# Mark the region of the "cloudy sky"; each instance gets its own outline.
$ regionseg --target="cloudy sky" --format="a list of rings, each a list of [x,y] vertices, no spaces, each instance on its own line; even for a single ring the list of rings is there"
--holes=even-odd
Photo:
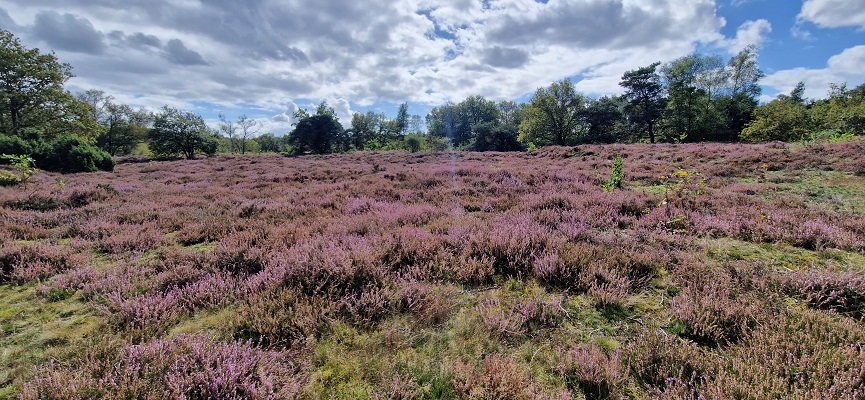
[[[311,108],[323,99],[336,109],[344,126],[349,124],[351,112],[372,110],[394,116],[397,104],[408,101],[410,114],[425,115],[431,107],[477,94],[493,99],[526,101],[535,89],[570,76],[580,91],[591,96],[621,93],[618,83],[624,72],[657,61],[666,62],[695,51],[727,58],[749,44],[758,44],[765,100],[791,90],[798,81],[805,81],[807,97],[824,98],[831,82],[846,82],[851,87],[865,82],[865,6],[861,0],[455,0],[240,0],[7,0],[0,4],[0,28],[11,31],[27,46],[55,52],[61,60],[72,65],[75,76],[66,86],[72,91],[101,89],[123,103],[154,108],[166,104],[196,112],[213,122],[221,111],[231,120],[244,113],[261,121],[267,130],[280,134],[290,129],[290,117],[297,108]]]

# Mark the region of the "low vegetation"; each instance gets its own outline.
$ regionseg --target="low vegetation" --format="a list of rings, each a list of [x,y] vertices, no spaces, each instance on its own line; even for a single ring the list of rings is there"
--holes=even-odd
[[[224,155],[195,160],[119,163],[113,172],[58,175],[48,172],[30,175],[26,186],[0,187],[0,398],[479,398],[744,398],[859,398],[863,392],[865,283],[862,279],[865,246],[863,141],[826,144],[581,145],[520,152],[358,153],[322,156]]]

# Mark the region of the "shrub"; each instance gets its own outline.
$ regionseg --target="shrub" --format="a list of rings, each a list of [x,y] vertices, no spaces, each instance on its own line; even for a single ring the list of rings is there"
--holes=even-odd
[[[5,135],[0,135],[0,154],[33,154],[38,146],[34,146],[34,142],[27,141],[17,136]]]
[[[533,383],[525,370],[515,359],[501,355],[495,354],[485,358],[479,369],[473,365],[457,361],[452,367],[454,377],[452,381],[454,388],[461,398],[468,399],[527,399],[536,398],[532,395]]]
[[[277,288],[252,295],[242,303],[232,322],[233,329],[236,337],[252,339],[267,345],[289,347],[303,342],[309,337],[313,337],[321,333],[326,326],[327,317],[330,312],[330,303],[328,299],[320,297],[309,297],[295,290],[286,288]]]
[[[538,329],[550,327],[557,327],[563,319],[562,306],[537,299],[515,299],[511,301],[503,301],[495,299],[485,299],[476,308],[487,331],[491,334],[501,338],[511,338],[522,337]]]
[[[399,310],[409,312],[417,319],[423,323],[430,324],[439,324],[446,320],[447,317],[456,301],[457,290],[451,286],[433,284],[412,280],[403,280],[398,282],[398,300],[394,305]]]
[[[790,294],[804,299],[808,305],[814,308],[831,311],[851,316],[858,319],[862,317],[865,310],[865,281],[860,272],[840,272],[810,270],[812,271],[796,271],[781,279]]]
[[[0,282],[12,281],[21,282],[26,282],[49,277],[58,273],[84,266],[90,261],[89,257],[73,252],[67,247],[54,245],[46,243],[37,243],[22,245],[9,243],[0,247]]]
[[[564,377],[569,387],[581,390],[587,399],[613,399],[621,397],[624,393],[624,386],[628,379],[628,371],[622,363],[622,352],[618,350],[607,353],[595,344],[587,346],[579,347],[564,353],[564,361],[559,367],[560,372]]]
[[[41,368],[34,379],[24,385],[20,398],[24,400],[35,399],[125,398],[156,399],[276,399],[297,398],[306,379],[301,370],[302,364],[288,354],[263,350],[248,342],[220,343],[202,335],[180,335],[171,339],[154,341],[144,345],[134,345],[111,351],[104,348],[104,342],[92,347],[76,366],[51,362]]]
[[[667,388],[668,383],[681,382],[687,382],[693,378],[704,375],[702,363],[698,346],[693,342],[682,340],[661,330],[652,330],[646,329],[638,335],[628,348],[627,352],[632,374],[648,387],[657,390],[662,391]]]
[[[604,191],[611,192],[612,190],[620,188],[625,175],[623,167],[622,157],[616,156],[610,168],[610,177],[607,179],[601,179],[599,172],[597,177]]]
[[[741,283],[726,279],[720,271],[716,271],[706,276],[705,281],[689,281],[677,296],[672,299],[670,307],[672,312],[684,326],[684,335],[697,341],[710,344],[722,344],[736,342],[755,326],[758,320],[765,315],[764,307],[750,294],[741,292]]]
[[[162,334],[176,322],[184,312],[180,304],[180,300],[176,291],[170,291],[166,293],[159,293],[135,295],[129,295],[116,291],[104,296],[105,305],[100,307],[107,316],[110,323],[115,329],[128,333],[136,341],[144,341],[149,337]]]
[[[104,171],[112,171],[115,163],[109,154],[95,146],[77,137],[67,135],[59,137],[52,141],[41,146],[34,155],[38,166],[44,170],[55,171],[64,173]]]
[[[26,183],[29,178],[36,170],[33,165],[34,161],[29,155],[19,155],[1,154],[0,159],[4,160],[9,163],[16,173],[14,174],[4,170],[0,170],[0,186],[9,186]]]

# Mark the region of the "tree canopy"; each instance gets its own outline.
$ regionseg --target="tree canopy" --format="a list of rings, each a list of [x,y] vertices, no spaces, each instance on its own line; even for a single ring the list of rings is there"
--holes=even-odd
[[[648,66],[625,72],[619,85],[626,89],[624,96],[628,103],[624,110],[637,131],[647,135],[651,144],[655,142],[655,127],[662,115],[667,101],[663,96],[663,90],[656,68],[661,64],[657,62]]]
[[[586,133],[581,120],[582,114],[585,109],[587,98],[577,93],[569,78],[552,84],[547,88],[539,88],[526,108],[525,115],[519,129],[520,139],[524,142],[531,142],[537,145],[566,145],[575,143],[578,138]]]
[[[296,114],[297,122],[294,129],[289,135],[288,143],[292,147],[295,154],[311,153],[316,154],[325,154],[342,151],[344,146],[349,145],[342,126],[338,121],[333,109],[323,101],[319,106],[315,114],[309,115],[305,112]]]
[[[188,159],[193,159],[198,152],[210,155],[216,154],[217,146],[215,134],[209,130],[201,116],[190,112],[182,111],[165,105],[160,112],[156,114],[152,129],[148,132],[150,149],[156,156],[165,157],[172,157],[181,155]]]
[[[54,54],[43,54],[37,49],[26,49],[18,39],[8,31],[0,30],[0,152],[21,155],[31,155],[39,168],[65,172],[90,171],[98,169],[112,170],[114,164],[109,155],[93,146],[94,139],[102,133],[103,129],[96,117],[92,105],[78,99],[64,89],[63,84],[73,76],[69,65],[58,61]]]

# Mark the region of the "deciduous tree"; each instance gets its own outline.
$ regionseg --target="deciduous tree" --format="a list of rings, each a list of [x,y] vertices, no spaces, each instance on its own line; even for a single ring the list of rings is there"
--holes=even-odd
[[[182,111],[165,105],[161,112],[156,114],[152,128],[149,132],[149,141],[150,149],[156,156],[167,157],[181,155],[191,160],[200,152],[210,155],[215,154],[217,147],[216,134],[210,131],[201,116],[191,112]]]
[[[519,129],[520,141],[525,142],[531,142],[537,145],[567,145],[576,142],[577,138],[585,134],[585,127],[581,120],[587,99],[583,95],[578,94],[569,79],[552,83],[548,88],[539,88],[526,108],[525,115]]]
[[[43,54],[37,49],[27,49],[8,31],[0,30],[0,129],[3,133],[18,136],[25,136],[29,139],[35,138],[45,133],[53,136],[54,132],[45,132],[46,125],[63,117],[59,108],[75,99],[63,89],[63,84],[72,77],[71,66],[58,61],[54,54]]]
[[[322,102],[317,109],[316,114],[303,116],[305,115],[300,114],[294,129],[289,135],[288,142],[295,154],[302,154],[306,153],[323,154],[345,150],[341,147],[348,145],[347,140],[343,140],[344,132],[343,128],[336,118],[334,110]]]
[[[457,104],[447,103],[440,107],[434,108],[427,116],[428,131],[432,136],[447,138],[455,148],[469,144],[473,137],[472,127],[481,123],[498,123],[500,116],[500,111],[496,103],[481,96],[471,96]]]

